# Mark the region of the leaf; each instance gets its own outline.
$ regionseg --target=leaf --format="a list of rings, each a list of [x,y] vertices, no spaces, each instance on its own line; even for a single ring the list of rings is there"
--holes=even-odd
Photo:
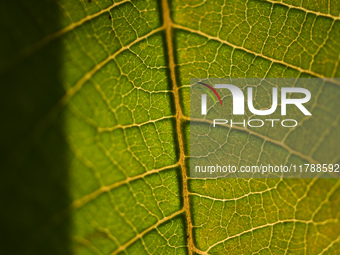
[[[247,0],[203,1],[126,1],[56,1],[2,1],[1,6],[1,31],[4,36],[0,43],[0,73],[3,90],[1,94],[2,126],[1,195],[2,207],[0,221],[2,227],[1,254],[280,254],[339,254],[340,228],[339,220],[340,182],[336,179],[231,179],[197,180],[188,178],[189,90],[191,77],[340,77],[340,6],[338,1]],[[312,103],[312,114],[324,118],[323,126],[306,119],[293,131],[254,131],[230,128],[225,148],[230,161],[238,165],[242,162],[285,163],[339,163],[339,117],[338,84],[332,84],[311,91],[318,96]],[[261,104],[263,95],[267,92],[259,90],[257,103]]]

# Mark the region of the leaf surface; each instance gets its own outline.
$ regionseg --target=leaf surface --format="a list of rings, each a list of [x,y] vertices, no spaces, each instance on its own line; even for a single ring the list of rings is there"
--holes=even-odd
[[[6,209],[1,214],[1,222],[7,234],[1,249],[8,254],[284,254],[340,254],[340,225],[339,221],[340,183],[337,179],[231,179],[199,180],[191,179],[187,176],[189,127],[189,87],[191,77],[340,77],[340,6],[338,1],[275,1],[271,0],[181,1],[93,1],[57,1],[20,1],[20,5],[7,2],[1,4],[2,34],[7,35],[0,43],[0,76],[5,92],[0,95],[4,119],[1,142],[4,148],[2,166],[5,171],[1,178],[1,198]],[[311,88],[311,93],[316,96],[310,103],[313,115],[323,119],[323,126],[301,117],[301,125],[292,131],[282,129],[253,131],[227,128],[224,151],[234,165],[264,163],[278,164],[297,163],[339,163],[339,84],[330,84],[320,88]],[[258,90],[257,107],[267,102],[262,97],[269,92]]]

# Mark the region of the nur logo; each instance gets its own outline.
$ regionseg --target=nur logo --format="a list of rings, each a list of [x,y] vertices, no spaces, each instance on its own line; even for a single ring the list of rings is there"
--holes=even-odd
[[[307,102],[311,99],[311,95],[310,91],[304,88],[294,87],[281,87],[281,115],[286,115],[287,111],[286,109],[288,104],[294,105],[305,115],[313,115],[302,105]],[[227,89],[231,92],[232,96],[233,104],[233,115],[245,115],[245,98],[243,93],[241,89],[235,85],[225,84],[215,84],[215,89]],[[248,86],[247,91],[247,103],[249,111],[256,115],[269,115],[275,112],[277,108],[278,104],[278,89],[275,87],[273,87],[272,92],[272,106],[268,109],[255,109],[253,102],[253,88]],[[216,101],[211,92],[206,89],[198,87],[206,93],[201,95],[201,114],[206,116],[207,112],[207,93],[213,100],[215,104]],[[216,95],[219,100],[221,106],[222,106],[222,102],[220,97],[216,90],[211,86],[201,82],[197,82],[208,88]],[[305,96],[301,98],[288,98],[289,93],[297,93],[302,94]]]

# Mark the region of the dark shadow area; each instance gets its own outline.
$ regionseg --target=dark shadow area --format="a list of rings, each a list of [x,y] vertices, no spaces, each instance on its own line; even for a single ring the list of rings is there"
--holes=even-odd
[[[65,213],[59,214],[70,202],[68,190],[68,170],[66,158],[67,148],[63,131],[64,123],[62,116],[51,114],[52,110],[58,103],[65,92],[63,88],[60,75],[61,65],[61,45],[60,40],[45,41],[48,36],[61,29],[59,22],[60,11],[55,1],[0,1],[0,31],[1,35],[0,46],[0,79],[1,83],[0,102],[1,122],[0,199],[1,203],[0,216],[1,235],[0,244],[0,254],[71,254],[69,240],[69,232],[70,224]]]

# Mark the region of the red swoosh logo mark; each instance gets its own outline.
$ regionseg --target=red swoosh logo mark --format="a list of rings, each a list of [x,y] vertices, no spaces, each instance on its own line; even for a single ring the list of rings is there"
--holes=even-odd
[[[221,105],[222,107],[222,102],[219,95],[215,89],[209,85],[201,82],[197,82],[205,86],[214,92],[214,93],[218,98]]]

